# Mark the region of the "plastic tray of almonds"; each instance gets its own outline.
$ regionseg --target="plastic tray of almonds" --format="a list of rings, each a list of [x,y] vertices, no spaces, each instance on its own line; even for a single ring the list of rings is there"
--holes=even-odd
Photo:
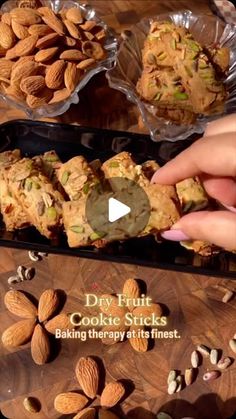
[[[151,137],[154,141],[167,140],[172,141],[183,140],[195,133],[199,134],[203,133],[206,123],[225,114],[234,113],[236,106],[236,74],[235,70],[236,54],[236,29],[234,25],[226,24],[215,16],[194,15],[191,11],[182,11],[144,19],[124,33],[124,40],[119,49],[115,66],[106,73],[110,86],[121,91],[126,94],[127,98],[138,106],[145,125],[149,128]]]
[[[76,104],[79,100],[79,92],[96,73],[109,69],[113,64],[117,49],[117,41],[113,33],[97,16],[95,10],[88,5],[83,5],[71,0],[11,0],[4,2],[0,10],[1,17],[0,26],[0,97],[10,104],[24,111],[30,119],[45,117],[52,117],[62,114],[68,110],[71,104]]]

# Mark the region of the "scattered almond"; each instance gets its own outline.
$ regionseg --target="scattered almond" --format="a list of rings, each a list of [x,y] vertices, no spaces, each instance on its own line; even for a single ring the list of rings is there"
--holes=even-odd
[[[37,309],[33,303],[21,292],[16,290],[9,290],[5,295],[4,299],[4,303],[7,309],[13,314],[20,317],[25,318],[35,318],[37,315]]]
[[[38,35],[39,37],[43,37],[53,32],[53,31],[48,25],[44,24],[34,24],[36,25],[31,25],[28,30],[29,34],[32,35]]]
[[[1,21],[0,24],[0,44],[4,49],[8,49],[12,48],[15,42],[15,37],[14,33],[11,28],[11,27]]]
[[[25,26],[28,26],[39,23],[41,22],[41,18],[37,12],[37,11],[34,10],[30,8],[15,8],[10,11],[11,18],[15,20],[17,22]]]
[[[36,44],[36,47],[40,49],[42,48],[42,49],[50,47],[56,43],[59,38],[59,34],[57,33],[50,33],[39,39]]]
[[[76,25],[67,19],[66,20],[65,18],[64,23],[69,33],[73,38],[77,39],[81,39],[81,35],[79,30]]]
[[[60,55],[60,59],[71,61],[80,61],[86,58],[86,56],[80,51],[75,49],[72,49],[65,51]]]
[[[84,70],[89,67],[95,63],[95,60],[92,58],[88,58],[90,59],[86,59],[77,64],[77,68],[83,70]]]
[[[36,35],[30,35],[30,36],[26,38],[19,41],[18,42],[14,47],[16,56],[19,57],[30,55],[33,52],[37,42],[38,38],[38,36]]]
[[[1,18],[1,22],[2,22],[10,26],[11,26],[11,21],[12,19],[10,13],[6,12],[5,14],[4,12]]]
[[[0,76],[7,78],[5,79],[10,79],[11,75],[12,68],[14,63],[11,60],[7,60],[3,58],[1,59],[0,60]]]
[[[110,314],[114,317],[118,317],[122,318],[126,313],[127,311],[126,307],[123,307],[119,305],[119,302],[118,297],[112,295],[106,294],[105,294],[101,296],[103,299],[111,299],[111,304],[109,307],[104,305],[105,306],[101,306],[100,309],[104,314]],[[104,301],[106,300],[102,300]]]
[[[28,56],[20,57],[17,61],[13,63],[12,70],[19,66],[20,65],[22,65],[26,63],[27,62],[31,62],[29,61],[33,62],[34,61],[34,57],[35,56],[32,55]]]
[[[130,328],[130,332],[133,333],[134,333],[134,337],[128,339],[131,345],[135,351],[143,353],[147,351],[148,349],[148,339],[144,337],[140,337],[140,334],[143,329],[144,331],[144,328],[140,326],[131,326]]]
[[[44,22],[45,23],[52,29],[61,36],[64,35],[65,35],[65,30],[64,26],[62,22],[55,14],[52,10],[48,9],[48,11],[44,14],[42,18]]]
[[[125,281],[123,289],[123,293],[126,299],[127,298],[136,299],[140,297],[141,294],[139,285],[137,281],[135,279],[131,278]]]
[[[11,26],[14,33],[18,39],[24,39],[28,37],[29,35],[28,29],[24,26],[17,22],[13,19],[12,22]]]
[[[97,24],[96,22],[91,20],[91,21],[89,20],[87,21],[83,24],[79,25],[81,26],[79,27],[85,31],[91,31]]]
[[[54,334],[55,334],[57,329],[64,331],[68,329],[72,329],[74,327],[70,321],[70,316],[65,313],[61,313],[54,317],[45,324],[45,328],[49,333]]]
[[[76,366],[76,371],[75,369],[77,379],[82,389],[87,396],[92,399],[95,398],[98,390],[99,378],[99,369],[97,364],[93,358],[89,357],[85,358],[80,358]]]
[[[70,414],[75,413],[83,409],[86,405],[88,401],[87,397],[83,395],[72,392],[68,392],[66,393],[62,393],[56,396],[55,400],[54,401],[54,407],[57,412],[64,414]]]
[[[60,102],[67,99],[70,95],[70,91],[66,88],[62,89],[61,89],[54,92],[53,95],[52,99],[49,102],[49,104],[59,103]]]
[[[22,102],[20,101],[24,101],[25,97],[25,95],[21,90],[19,86],[15,85],[11,85],[4,89],[4,90],[7,95],[13,99]]]
[[[63,39],[63,44],[69,47],[75,47],[77,43],[77,40],[71,37],[67,36],[66,35]]]
[[[57,291],[53,289],[46,289],[41,295],[39,300],[38,311],[38,316],[39,322],[43,322],[49,319],[54,314],[57,309],[59,305],[59,297]]]
[[[73,419],[95,419],[96,415],[96,411],[95,408],[86,408],[84,409],[75,416],[74,415]]]
[[[28,342],[30,339],[33,333],[36,321],[36,320],[31,318],[31,319],[22,320],[13,324],[7,329],[3,332],[2,337],[2,342],[5,347],[8,347],[15,348],[24,344]]]
[[[42,49],[42,50],[37,52],[35,56],[35,61],[38,62],[43,63],[48,61],[52,59],[58,51],[60,49],[57,47],[51,47],[53,48]]]
[[[57,60],[49,67],[47,72],[46,74],[45,81],[48,88],[57,90],[58,89],[63,85],[64,77],[64,72],[66,65],[65,61],[63,60]]]
[[[77,69],[76,64],[69,62],[67,65],[64,75],[64,82],[67,89],[71,92],[73,92],[78,84],[78,83],[80,79],[80,74],[81,74],[79,69]]]
[[[31,342],[31,354],[34,361],[37,365],[41,365],[45,364],[48,360],[50,356],[50,344],[49,339],[45,331],[40,324],[37,324],[34,330]]]
[[[27,77],[32,76],[37,74],[38,66],[36,63],[27,59],[25,62],[19,62],[18,64],[13,67],[11,75],[11,85],[14,85],[19,86],[21,81],[23,77]]]
[[[101,395],[101,406],[104,407],[110,408],[116,405],[124,397],[125,393],[125,389],[122,383],[117,381],[116,382],[112,382],[106,385]]]
[[[79,6],[78,8],[73,7],[75,8],[70,8],[66,13],[66,19],[75,24],[79,24],[82,23],[83,20]]]
[[[23,78],[20,85],[21,90],[25,93],[31,95],[37,95],[45,86],[45,80],[43,76],[28,76],[30,77]]]

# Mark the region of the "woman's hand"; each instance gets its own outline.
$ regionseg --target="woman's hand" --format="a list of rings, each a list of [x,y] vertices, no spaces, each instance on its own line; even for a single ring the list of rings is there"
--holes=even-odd
[[[172,228],[172,230],[163,233],[163,237],[170,240],[186,240],[193,239],[204,240],[230,250],[236,249],[236,116],[232,115],[209,124],[203,137],[156,172],[153,177],[152,182],[162,184],[173,185],[180,181],[193,176],[199,176],[204,185],[208,195],[222,203],[229,211],[202,211],[188,214],[181,218]]]

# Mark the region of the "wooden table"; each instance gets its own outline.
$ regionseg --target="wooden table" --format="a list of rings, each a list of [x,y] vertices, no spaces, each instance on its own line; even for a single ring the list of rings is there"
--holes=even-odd
[[[63,341],[60,352],[54,361],[42,367],[36,366],[31,359],[28,345],[11,353],[0,346],[0,407],[4,415],[12,419],[23,419],[32,417],[22,407],[23,398],[32,394],[42,402],[42,411],[33,417],[43,419],[59,417],[53,409],[53,399],[60,392],[78,388],[74,375],[74,367],[78,357],[86,355],[95,355],[103,359],[107,369],[107,379],[122,379],[129,380],[132,390],[129,396],[117,411],[120,416],[127,415],[138,419],[155,418],[155,414],[160,411],[168,412],[176,419],[188,416],[198,419],[225,419],[231,417],[236,409],[236,363],[223,373],[221,378],[211,383],[203,383],[202,376],[206,368],[211,368],[210,364],[206,362],[201,366],[197,380],[193,385],[172,396],[167,395],[166,380],[170,369],[177,369],[183,372],[190,366],[190,355],[197,344],[203,343],[223,350],[224,354],[233,355],[228,346],[228,341],[235,333],[236,304],[235,299],[226,305],[221,301],[224,287],[235,289],[235,283],[230,280],[123,265],[50,255],[41,262],[31,262],[26,251],[19,251],[0,248],[0,285],[1,289],[0,312],[0,333],[17,319],[6,311],[3,302],[4,293],[9,289],[7,278],[14,273],[18,265],[36,266],[36,278],[14,288],[27,291],[38,298],[44,289],[51,287],[64,290],[67,295],[65,310],[72,312],[83,308],[83,293],[95,292],[99,294],[121,292],[124,280],[130,277],[140,278],[146,282],[148,293],[154,300],[162,303],[168,310],[168,329],[178,329],[181,338],[173,340],[157,340],[153,349],[144,354],[139,354],[133,351],[128,342],[106,347],[99,341],[82,342],[75,340]],[[98,127],[128,130],[141,132],[146,130],[139,121],[137,109],[121,94],[108,88],[105,76],[101,74],[94,78],[81,94],[80,104],[71,108],[66,114],[53,120],[69,123],[76,123]],[[188,8],[195,11],[211,14],[206,0],[167,0],[91,0],[90,2],[109,25],[120,31],[137,22],[141,17],[166,11]],[[20,111],[7,108],[1,103],[0,114],[0,122],[25,117]]]

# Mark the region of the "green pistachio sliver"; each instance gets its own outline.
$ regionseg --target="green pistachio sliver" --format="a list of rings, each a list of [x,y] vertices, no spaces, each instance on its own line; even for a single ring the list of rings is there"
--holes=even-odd
[[[69,171],[65,171],[62,176],[61,181],[61,182],[63,186],[66,185],[66,184],[68,181],[70,174],[70,172]]]
[[[189,99],[189,97],[187,93],[177,92],[174,94],[174,97],[178,100],[185,100]]]
[[[40,184],[34,181],[33,180],[32,185],[33,187],[38,190],[42,188],[41,187]]]
[[[189,67],[185,66],[184,65],[185,70],[189,77],[193,77],[192,71],[191,71]]]
[[[70,229],[72,232],[77,233],[83,233],[84,231],[84,227],[82,226],[71,226]]]
[[[172,49],[176,50],[176,40],[174,39],[171,40],[171,45]]]
[[[106,233],[102,232],[93,232],[90,236],[91,241],[95,241],[100,239],[106,236]]]
[[[85,185],[83,187],[83,192],[86,196],[88,194],[90,187],[89,183],[85,183]]]
[[[29,178],[28,177],[25,181],[24,188],[29,192],[31,191],[33,184],[32,180]]]
[[[188,41],[188,47],[189,45],[190,49],[196,52],[199,52],[200,50],[200,49],[199,45],[195,42],[191,40]]]
[[[159,101],[162,95],[159,91],[154,98],[155,101]]]
[[[208,64],[204,61],[203,60],[199,60],[199,67],[200,69],[204,69],[208,68]]]
[[[167,58],[167,54],[164,52],[162,53],[158,56],[158,60],[161,61],[165,60]]]
[[[147,58],[148,62],[148,64],[155,65],[156,63],[156,58],[154,54],[153,53],[149,53]]]
[[[111,162],[110,161],[109,167],[112,168],[118,168],[119,166],[119,162],[115,161]]]
[[[56,220],[57,218],[57,212],[55,208],[53,207],[48,208],[46,210],[46,214],[48,218],[52,221]]]

